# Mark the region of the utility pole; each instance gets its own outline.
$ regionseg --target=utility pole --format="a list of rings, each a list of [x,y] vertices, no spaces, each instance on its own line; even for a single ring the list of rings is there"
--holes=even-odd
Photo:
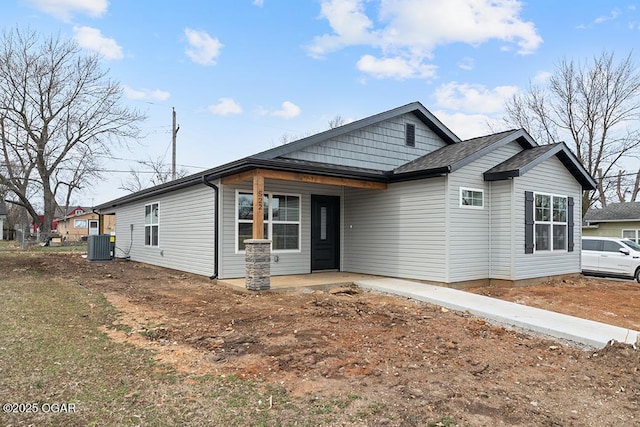
[[[176,168],[176,139],[179,128],[179,125],[176,124],[176,115],[175,108],[172,107],[172,180],[175,180],[177,175]]]

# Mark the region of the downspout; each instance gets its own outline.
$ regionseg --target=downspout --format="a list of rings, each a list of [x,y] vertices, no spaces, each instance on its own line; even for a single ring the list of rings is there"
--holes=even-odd
[[[219,226],[219,208],[218,204],[219,189],[216,185],[209,182],[206,175],[202,175],[202,183],[207,186],[212,188],[214,191],[214,252],[215,256],[214,265],[214,271],[213,275],[209,277],[210,280],[214,280],[218,278],[219,240]]]
[[[98,215],[98,223],[99,221],[98,228],[98,235],[103,234],[103,224],[102,215],[98,212],[92,206],[92,213]]]

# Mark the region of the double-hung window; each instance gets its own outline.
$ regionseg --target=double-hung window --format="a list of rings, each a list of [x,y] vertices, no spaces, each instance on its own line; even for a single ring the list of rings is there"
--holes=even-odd
[[[568,222],[567,197],[544,194],[535,193],[534,217],[535,247],[536,251],[548,251],[567,250],[568,235],[567,228]]]
[[[272,251],[299,251],[301,234],[300,209],[300,195],[293,195],[269,193],[264,194],[264,238],[272,240]],[[237,247],[239,251],[245,250],[244,240],[252,238],[253,218],[253,194],[246,192],[237,192],[237,211]]]
[[[159,246],[159,203],[153,203],[151,204],[145,205],[145,246],[152,246],[156,247]]]

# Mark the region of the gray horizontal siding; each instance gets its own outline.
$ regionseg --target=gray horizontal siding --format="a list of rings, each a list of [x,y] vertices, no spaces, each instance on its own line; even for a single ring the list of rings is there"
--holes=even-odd
[[[490,278],[509,280],[514,280],[514,246],[513,248],[514,208],[512,203],[513,197],[513,180],[506,180],[504,181],[496,181],[490,183],[490,234],[491,238],[490,243]]]
[[[514,230],[514,241],[516,261],[516,280],[538,277],[545,275],[555,275],[575,273],[580,272],[581,230],[581,188],[574,178],[556,157],[552,157],[521,177],[514,179],[514,197],[515,201]],[[524,191],[540,192],[574,197],[574,252],[538,252],[531,254],[524,254]]]
[[[412,114],[405,115],[394,118],[327,141],[287,155],[288,158],[332,164],[383,170],[390,170],[423,155],[446,145],[439,137]],[[415,147],[406,147],[405,142],[405,123],[415,124],[416,130],[416,136]]]
[[[492,253],[491,236],[491,184],[483,180],[483,173],[516,154],[522,150],[517,143],[513,142],[495,150],[466,166],[450,174],[448,180],[449,226],[449,265],[448,282],[454,282],[489,278]],[[460,187],[479,189],[484,191],[484,209],[471,209],[460,206]]]
[[[446,268],[445,261],[445,205],[443,195],[445,183],[444,178],[393,184],[385,191],[345,189],[344,271],[366,273],[387,276],[439,281],[444,281]]]
[[[301,195],[301,252],[276,252],[272,254],[271,275],[305,274],[311,272],[310,237],[310,229],[311,213],[310,206],[311,194],[342,196],[342,187],[326,186],[284,181],[265,180],[265,193],[297,194]],[[236,190],[253,191],[250,182],[231,186],[227,185],[222,187],[223,209],[221,224],[223,231],[221,242],[222,260],[220,274],[221,278],[235,278],[246,277],[245,252],[236,252],[236,221],[235,216]],[[274,261],[273,255],[278,255],[278,262]]]
[[[120,257],[129,255],[132,260],[208,276],[213,274],[215,266],[214,241],[214,193],[212,189],[203,185],[165,194],[147,201],[131,203],[116,209],[116,255]],[[145,205],[151,203],[159,203],[159,247],[149,247],[144,245],[144,225]]]

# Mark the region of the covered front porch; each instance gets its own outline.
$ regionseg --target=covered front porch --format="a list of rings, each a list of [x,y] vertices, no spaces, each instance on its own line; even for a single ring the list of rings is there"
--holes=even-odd
[[[355,188],[373,190],[386,190],[387,183],[339,176],[328,176],[319,174],[256,168],[222,178],[220,182],[227,201],[224,206],[235,207],[234,219],[236,234],[231,237],[235,246],[234,255],[227,252],[225,270],[222,276],[225,281],[231,276],[231,283],[242,283],[249,289],[255,290],[287,288],[306,285],[295,285],[311,280],[311,286],[324,286],[323,280],[316,275],[320,272],[338,272],[342,269],[343,205],[345,188]],[[281,279],[277,277],[313,272],[312,279],[305,274],[292,279]],[[346,282],[331,276],[326,276],[330,284]],[[226,212],[227,217],[233,212],[229,208]],[[224,242],[231,243],[228,235]],[[230,273],[233,267],[236,273]],[[242,264],[238,256],[242,256]]]

